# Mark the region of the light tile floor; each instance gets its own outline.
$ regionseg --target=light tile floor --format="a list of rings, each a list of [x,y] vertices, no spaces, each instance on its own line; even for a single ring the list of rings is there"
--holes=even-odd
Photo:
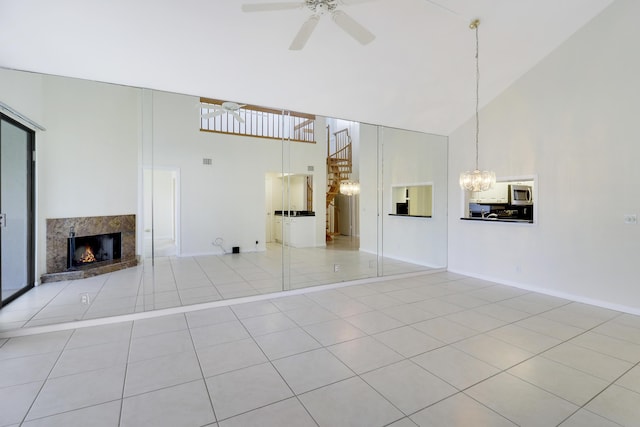
[[[260,252],[190,257],[156,257],[153,266],[150,259],[146,259],[143,265],[86,279],[50,283],[34,288],[0,310],[0,331],[128,314],[269,293],[378,276],[379,266],[384,276],[434,270],[427,267],[387,258],[382,258],[380,267],[376,256],[348,248],[348,240],[346,245],[329,245],[325,248],[285,248],[285,253],[279,244],[269,244],[266,251]],[[289,268],[283,270],[283,257]]]
[[[311,289],[297,295],[271,297],[250,303],[226,305],[145,319],[0,339],[0,426],[332,426],[621,426],[640,426],[640,317],[447,273],[443,272],[367,281],[356,285],[321,290]]]

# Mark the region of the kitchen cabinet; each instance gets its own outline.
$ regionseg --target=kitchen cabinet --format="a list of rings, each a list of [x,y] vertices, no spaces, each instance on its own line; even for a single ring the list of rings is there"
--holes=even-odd
[[[274,216],[274,225],[275,241],[279,243],[283,243],[284,242],[283,235],[283,217],[281,216]]]
[[[471,203],[501,204],[505,204],[508,203],[508,191],[509,183],[505,182],[497,182],[492,189],[480,192],[472,192],[469,201]]]
[[[299,248],[304,247],[311,247],[315,246],[315,217],[294,217],[285,219],[289,221],[289,235],[288,244],[293,247]]]
[[[274,218],[275,240],[285,245],[297,248],[308,247],[312,247],[316,246],[315,237],[315,233],[316,221],[315,216],[303,216],[289,217],[276,215]]]

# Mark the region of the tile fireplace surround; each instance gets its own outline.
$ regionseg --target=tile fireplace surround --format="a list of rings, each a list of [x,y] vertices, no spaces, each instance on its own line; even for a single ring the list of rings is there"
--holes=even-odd
[[[136,215],[126,215],[46,219],[46,244],[47,258],[46,273],[41,278],[41,283],[84,278],[119,270],[137,265],[138,261],[135,253],[136,243]],[[97,263],[73,270],[67,269],[68,238],[72,227],[74,227],[76,237],[120,232],[122,237],[122,246],[121,259]]]

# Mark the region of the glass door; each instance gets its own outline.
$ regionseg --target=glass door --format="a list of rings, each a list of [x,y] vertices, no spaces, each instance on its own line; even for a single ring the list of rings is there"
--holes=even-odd
[[[34,280],[33,255],[34,251],[33,238],[33,168],[34,132],[5,116],[0,114],[0,267],[1,271],[0,284],[0,306],[9,302],[33,286]]]

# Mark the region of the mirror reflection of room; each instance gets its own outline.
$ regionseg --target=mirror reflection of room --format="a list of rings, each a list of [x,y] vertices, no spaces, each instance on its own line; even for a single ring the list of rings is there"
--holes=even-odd
[[[112,284],[85,295],[78,310],[60,314],[55,308],[56,296],[42,303],[37,318],[24,320],[18,327],[47,324],[180,306],[372,277],[441,268],[446,265],[446,223],[431,223],[424,232],[430,236],[428,248],[407,247],[407,234],[415,232],[386,222],[390,182],[410,182],[408,171],[420,181],[446,183],[446,138],[304,113],[295,118],[279,109],[264,108],[285,126],[291,126],[290,135],[271,138],[204,129],[200,97],[54,76],[0,69],[2,87],[11,86],[9,101],[23,93],[32,93],[21,109],[45,123],[49,130],[39,132],[38,197],[37,274],[43,284],[69,275],[66,293],[78,293],[87,279],[74,279],[84,271],[49,271],[50,256],[48,245],[48,220],[107,221],[126,217],[122,256],[122,269],[96,276]],[[257,113],[243,112],[240,102],[230,105],[246,124],[256,123]],[[210,120],[225,120],[234,130],[241,121],[228,111],[214,114]],[[446,209],[446,200],[434,201],[434,209]],[[70,227],[60,228],[65,243]],[[35,86],[43,89],[36,94],[28,91]],[[127,296],[113,300],[114,293]],[[428,161],[413,162],[417,156]],[[84,195],[78,204],[77,194]]]
[[[410,185],[408,186],[396,186],[392,187],[392,199],[395,210],[391,215],[400,215],[418,217],[424,217],[431,218],[433,209],[433,185]]]

